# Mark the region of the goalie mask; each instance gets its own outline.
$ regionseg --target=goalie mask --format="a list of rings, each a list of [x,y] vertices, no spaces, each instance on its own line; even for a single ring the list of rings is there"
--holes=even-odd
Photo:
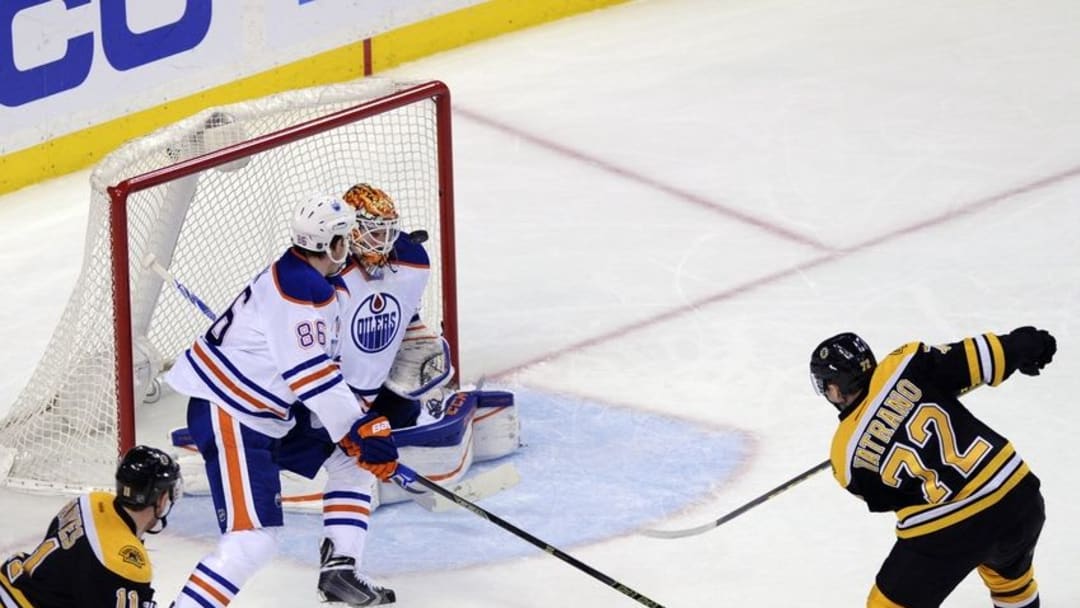
[[[394,201],[383,191],[365,183],[353,185],[345,194],[343,199],[355,209],[357,228],[351,244],[353,251],[368,272],[376,271],[387,264],[396,241],[400,232],[399,217]]]
[[[332,257],[330,253],[335,237],[352,238],[356,227],[356,221],[352,209],[340,198],[334,195],[316,194],[295,209],[290,226],[292,242],[296,247],[316,253],[327,253],[331,261],[340,265],[347,259],[348,251],[339,259]]]
[[[841,405],[828,398],[827,392],[828,384],[835,384],[842,396],[857,395],[867,390],[876,365],[876,360],[871,350],[861,338],[853,333],[842,333],[827,339],[817,346],[812,354],[809,366],[812,384],[817,394],[824,396],[839,409],[843,409]]]

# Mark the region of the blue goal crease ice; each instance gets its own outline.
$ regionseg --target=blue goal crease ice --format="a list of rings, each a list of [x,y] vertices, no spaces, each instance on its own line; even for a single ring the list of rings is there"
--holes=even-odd
[[[563,551],[634,531],[702,500],[728,480],[749,453],[749,438],[736,430],[707,428],[683,420],[597,403],[578,397],[513,388],[522,421],[523,448],[499,460],[473,464],[471,475],[510,461],[522,475],[519,485],[479,502],[484,508]],[[382,506],[374,512],[365,563],[375,576],[390,576],[411,572],[452,569],[535,554],[536,548],[471,513],[459,509],[438,513],[428,512],[411,502]],[[281,554],[317,566],[322,515],[286,512],[285,527],[279,531]],[[179,502],[170,519],[170,533],[214,542],[219,534],[210,497],[195,497]]]

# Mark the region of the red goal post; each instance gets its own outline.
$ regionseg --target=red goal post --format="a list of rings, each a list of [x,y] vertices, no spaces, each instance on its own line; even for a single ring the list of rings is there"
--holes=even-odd
[[[109,486],[117,454],[136,443],[136,411],[148,394],[156,399],[158,373],[206,329],[210,321],[166,279],[173,278],[215,311],[223,310],[244,285],[288,246],[288,218],[294,204],[312,192],[342,192],[355,182],[369,182],[388,192],[398,204],[403,230],[426,230],[433,271],[421,310],[426,322],[441,327],[458,363],[450,94],[443,82],[403,83],[370,78],[353,83],[301,90],[209,110],[122,146],[99,164],[92,177],[92,197],[82,271],[56,331],[30,381],[0,425],[0,473],[9,485],[72,490]]]

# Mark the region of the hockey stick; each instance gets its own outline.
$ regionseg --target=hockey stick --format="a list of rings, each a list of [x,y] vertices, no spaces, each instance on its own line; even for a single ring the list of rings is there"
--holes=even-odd
[[[147,254],[142,261],[143,265],[151,270],[164,280],[172,284],[177,291],[204,315],[211,321],[217,321],[217,316],[207,304],[172,275],[171,272],[162,266],[157,261],[153,254]]]
[[[527,532],[417,473],[399,462],[393,480],[407,491],[412,491],[409,486],[417,484],[455,503],[462,508],[498,526],[549,554],[565,562],[643,605],[653,608],[665,608],[662,604],[655,601]]]
[[[700,534],[718,527],[796,485],[804,481],[819,472],[829,468],[831,460],[826,460],[820,463],[745,504],[716,520],[696,527],[671,531],[647,529],[638,532],[645,536],[669,539],[686,537]]]

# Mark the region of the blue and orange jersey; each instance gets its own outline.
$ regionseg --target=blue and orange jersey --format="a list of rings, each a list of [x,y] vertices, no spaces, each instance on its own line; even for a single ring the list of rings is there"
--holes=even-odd
[[[317,414],[333,440],[339,440],[361,414],[355,398],[345,384],[338,361],[342,298],[347,290],[339,279],[327,279],[291,248],[250,283],[208,329],[178,360],[165,379],[179,392],[217,404],[246,425],[272,437],[282,437],[294,424],[291,405],[299,400]]]

